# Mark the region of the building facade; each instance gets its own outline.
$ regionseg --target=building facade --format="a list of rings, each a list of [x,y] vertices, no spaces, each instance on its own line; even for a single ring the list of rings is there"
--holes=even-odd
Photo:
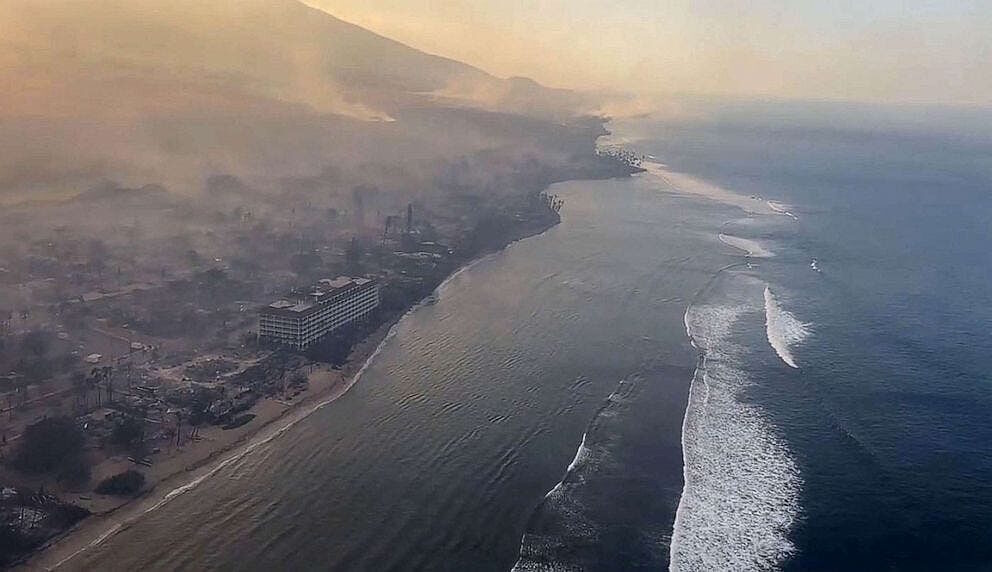
[[[308,292],[295,294],[288,299],[278,300],[261,309],[259,317],[259,340],[304,349],[340,327],[366,317],[380,305],[380,285],[376,279],[340,277],[321,280]]]

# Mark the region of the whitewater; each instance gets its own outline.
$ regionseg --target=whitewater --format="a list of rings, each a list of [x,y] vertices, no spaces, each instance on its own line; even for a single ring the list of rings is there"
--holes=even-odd
[[[810,328],[808,324],[802,322],[789,312],[783,309],[769,287],[764,288],[764,298],[766,321],[766,331],[768,342],[783,362],[790,367],[797,369],[799,368],[792,349],[810,336]]]
[[[615,127],[638,134],[637,152],[662,158],[667,167],[759,201],[768,213],[727,213],[710,204],[717,224],[691,210],[690,190],[703,191],[669,176],[686,208],[676,222],[741,261],[686,312],[687,331],[713,334],[707,342],[696,340],[701,360],[683,422],[684,489],[670,552],[672,570],[978,570],[992,561],[987,535],[992,519],[992,466],[988,462],[992,389],[986,382],[992,348],[990,305],[988,222],[992,217],[988,137],[971,137],[972,127],[989,124],[988,112],[970,112],[937,127],[917,128],[913,110],[836,104],[784,107],[780,101],[755,106],[716,105],[714,113],[698,120],[640,119]],[[720,233],[756,239],[777,256],[767,259],[731,252]],[[752,445],[737,438],[753,432],[770,443],[764,468],[751,463]],[[782,490],[764,486],[754,469],[783,474]],[[755,506],[752,515],[734,512],[737,501]],[[779,550],[757,550],[762,534]],[[724,201],[717,193],[708,193],[710,200],[739,205],[744,198]],[[742,480],[754,496],[740,499]],[[882,113],[886,121],[868,126]]]
[[[700,363],[693,380],[683,424],[684,488],[677,510],[670,550],[670,568],[673,572],[713,570],[766,570],[774,568],[796,550],[787,534],[800,514],[799,495],[802,480],[789,448],[775,433],[760,409],[741,400],[740,393],[753,382],[747,373],[734,365],[745,359],[745,348],[736,345],[732,339],[732,329],[742,316],[754,310],[745,306],[708,305],[688,308],[685,317],[687,332],[693,344],[701,353]]]
[[[737,280],[734,300],[689,304],[683,320],[690,342],[700,353],[699,364],[692,380],[682,428],[683,484],[672,533],[669,569],[674,572],[714,570],[774,570],[797,551],[789,535],[801,512],[799,497],[803,481],[792,452],[773,428],[761,408],[743,399],[743,392],[755,383],[746,367],[751,349],[736,342],[734,329],[744,317],[764,312],[767,339],[780,359],[792,368],[799,368],[792,350],[809,335],[809,327],[781,307],[769,287],[749,276],[725,272],[741,265],[733,264],[719,270],[705,291],[721,280]],[[771,215],[785,215],[798,222],[798,218],[781,204],[750,198],[699,180],[680,175],[655,165],[648,169],[670,190],[681,194],[688,191],[742,209],[750,218]],[[755,258],[772,258],[775,253],[758,241],[719,232],[718,240]],[[760,306],[755,285],[764,285],[764,304]]]
[[[744,251],[750,256],[756,258],[771,258],[775,254],[769,250],[756,240],[749,239],[721,233],[718,236],[723,243],[734,248]]]

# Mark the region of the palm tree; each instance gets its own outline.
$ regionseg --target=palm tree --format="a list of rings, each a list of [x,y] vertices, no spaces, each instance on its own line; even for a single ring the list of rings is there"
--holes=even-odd
[[[107,394],[108,402],[113,403],[113,366],[104,366],[101,370],[102,378],[105,383]]]
[[[100,368],[93,368],[87,380],[90,389],[95,389],[97,397],[96,401],[96,405],[98,408],[101,404],[101,393],[99,383],[101,376]]]
[[[80,371],[72,373],[72,388],[76,398],[76,403],[77,409],[82,403],[82,408],[85,409],[87,400],[88,386],[86,374]]]
[[[94,367],[91,371],[89,382],[92,387],[96,389],[97,395],[97,405],[98,407],[102,405],[102,389],[100,385],[101,382],[105,382],[107,386],[108,398],[112,400],[112,388],[110,385],[110,381],[112,377],[113,370],[113,366],[104,366],[102,367]]]
[[[177,447],[181,445],[181,432],[182,428],[183,414],[182,410],[176,410],[175,414],[177,422],[176,439],[176,443]]]

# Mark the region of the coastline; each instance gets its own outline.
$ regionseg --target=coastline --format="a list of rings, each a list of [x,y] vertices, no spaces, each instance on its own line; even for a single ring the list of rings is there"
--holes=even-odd
[[[140,495],[118,502],[116,506],[102,512],[95,512],[12,566],[12,569],[54,569],[66,564],[79,553],[96,546],[126,527],[133,520],[191,489],[200,481],[230,463],[242,457],[256,447],[269,441],[319,409],[334,402],[359,381],[361,373],[374,357],[405,312],[383,324],[369,336],[358,343],[341,370],[334,370],[323,364],[308,375],[310,385],[293,404],[268,399],[251,410],[256,416],[252,423],[231,431],[236,437],[232,440],[225,440],[222,446],[209,447],[212,436],[225,430],[214,426],[203,432],[205,445],[199,448],[193,447],[175,457],[190,462],[163,474],[155,475],[157,466],[147,473],[151,486]]]
[[[697,362],[690,383],[681,425],[682,475],[683,486],[678,498],[669,544],[669,569],[676,570],[713,566],[732,569],[745,568],[753,562],[781,564],[795,549],[784,533],[797,518],[790,510],[798,485],[798,472],[789,454],[750,406],[738,398],[736,385],[726,383],[725,379],[746,380],[747,373],[725,365],[736,358],[726,348],[731,345],[729,330],[714,323],[734,323],[742,313],[739,304],[708,306],[701,302],[725,273],[734,269],[753,269],[752,258],[767,259],[777,256],[764,242],[721,232],[735,219],[727,219],[715,234],[719,242],[742,254],[743,260],[718,268],[690,299],[683,316],[686,337],[697,354]],[[746,196],[689,175],[671,172],[658,164],[649,168],[672,192],[695,196],[741,210],[746,218],[784,216],[798,220],[794,215],[757,196]],[[715,432],[726,440],[732,440],[727,429],[747,435],[747,441],[761,444],[747,454],[739,454],[747,447],[735,446],[738,456],[728,458],[723,448],[698,436]],[[729,505],[736,503],[751,505],[743,522],[729,522],[704,505],[718,497]],[[716,546],[732,535],[750,550],[725,550]],[[797,368],[769,338],[769,343],[785,364]],[[734,465],[735,473],[717,474],[712,466]],[[729,481],[748,482],[748,486],[729,491],[723,488]],[[736,420],[726,427],[710,421],[724,415]],[[763,471],[770,466],[780,468],[780,472],[768,478]],[[764,309],[767,321],[770,294],[766,283]],[[758,458],[765,459],[760,471],[748,465]]]
[[[455,264],[449,273],[423,298],[387,319],[372,333],[357,343],[340,369],[316,363],[308,374],[308,387],[291,403],[270,399],[262,401],[249,411],[257,416],[250,423],[230,431],[214,426],[202,431],[200,439],[152,468],[147,474],[150,486],[138,496],[125,499],[110,499],[102,511],[95,505],[91,515],[11,565],[11,569],[28,570],[60,568],[85,551],[95,548],[129,526],[132,522],[194,488],[202,481],[229,464],[240,459],[259,446],[269,442],[318,410],[336,401],[360,380],[362,374],[395,331],[395,326],[407,315],[429,301],[453,279],[473,265],[523,239],[539,236],[560,222],[557,212],[549,211],[548,216],[514,227],[500,240],[495,241]],[[625,166],[612,171],[580,174],[578,178],[603,179],[629,176],[641,170]],[[553,182],[537,192],[545,192]]]
[[[653,399],[640,399],[667,406],[666,414],[651,411],[652,418],[666,418],[664,429],[655,432],[658,448],[664,450],[668,462],[649,478],[659,488],[654,492],[666,501],[654,509],[671,515],[670,526],[657,544],[664,545],[667,569],[683,550],[678,545],[680,528],[684,528],[685,512],[684,497],[694,478],[687,457],[686,431],[694,414],[693,397],[705,388],[706,348],[702,347],[689,326],[689,316],[700,295],[708,289],[714,280],[729,269],[749,266],[749,258],[770,258],[776,255],[757,241],[718,232],[716,238],[744,259],[714,269],[708,279],[691,295],[679,314],[686,339],[695,355],[695,366],[683,368],[670,365],[657,369],[659,377],[670,381],[646,387],[622,379],[617,389],[608,396],[583,433],[574,456],[560,479],[534,507],[523,529],[518,556],[512,567],[513,571],[541,570],[547,567],[575,565],[592,568],[608,564],[601,559],[600,543],[603,539],[588,535],[585,526],[624,526],[611,520],[613,509],[592,493],[603,481],[630,478],[630,474],[618,475],[594,461],[616,453],[607,449],[609,440],[596,434],[616,436],[625,430],[615,416],[608,414],[621,390],[653,391]],[[660,192],[676,196],[680,195],[739,209],[744,217],[780,214],[759,197],[748,197],[688,175],[671,171],[665,166],[653,160],[643,162],[643,176],[656,182]],[[629,459],[621,465],[627,470],[636,465]],[[636,439],[634,432],[628,432],[626,439]],[[586,511],[596,511],[592,517],[586,515]],[[612,495],[610,501],[623,502]],[[602,429],[613,424],[609,431]]]
[[[612,552],[601,550],[602,537],[575,531],[596,526],[643,530],[651,529],[651,518],[660,513],[675,512],[683,487],[682,422],[693,374],[690,368],[668,363],[653,363],[637,374],[620,379],[612,392],[605,397],[586,427],[574,456],[557,483],[533,506],[521,532],[518,555],[510,571],[525,572],[553,569],[599,569],[612,564],[602,556]],[[616,441],[634,442],[649,439],[656,451],[653,462],[635,458],[641,449],[615,450]],[[616,520],[615,503],[624,503],[636,498],[647,507],[642,513],[628,511],[622,514],[631,521]],[[594,491],[618,486],[625,494],[597,497]],[[652,419],[646,423],[635,426],[625,423],[624,418]],[[661,501],[645,501],[653,496]]]
[[[630,378],[622,378],[590,419],[578,442],[574,455],[559,480],[534,504],[521,528],[519,551],[510,569],[515,572],[574,566],[595,568],[609,563],[600,559],[604,553],[599,545],[602,540],[587,535],[585,525],[628,526],[610,520],[613,516],[612,502],[623,502],[613,497],[604,502],[588,491],[628,478],[631,489],[636,489],[649,479],[656,488],[653,492],[665,500],[652,509],[670,514],[672,522],[660,543],[665,545],[667,571],[677,522],[687,477],[685,453],[685,424],[690,412],[693,385],[703,366],[705,353],[690,333],[686,324],[686,315],[700,293],[718,276],[730,268],[747,265],[746,258],[775,256],[753,241],[721,234],[720,242],[744,254],[745,260],[714,269],[711,276],[677,313],[695,361],[693,366],[653,363]],[[609,435],[623,434],[625,439],[636,440],[640,437],[620,421],[620,403],[627,401],[623,407],[656,407],[650,413],[642,412],[642,418],[654,418],[652,444],[659,452],[655,460],[665,457],[664,468],[651,473],[619,474],[595,461],[611,456]],[[774,214],[762,200],[743,196],[684,174],[672,172],[655,160],[645,160],[634,175],[656,181],[661,192],[671,195],[682,195],[738,208],[746,215]],[[636,461],[627,458],[622,464],[614,459],[612,463],[632,471]],[[662,383],[645,383],[642,376],[666,381]],[[734,239],[753,247],[755,252],[736,244]],[[635,400],[632,395],[650,393]]]

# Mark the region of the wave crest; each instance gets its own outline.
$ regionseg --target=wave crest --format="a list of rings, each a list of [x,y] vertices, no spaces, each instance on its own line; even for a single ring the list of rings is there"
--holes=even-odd
[[[768,200],[767,205],[775,212],[787,216],[791,218],[795,221],[799,220],[798,216],[791,212],[787,206],[779,202]]]
[[[670,571],[741,570],[769,570],[777,567],[796,550],[788,535],[800,512],[799,503],[801,480],[798,468],[787,446],[769,425],[761,409],[740,399],[740,391],[752,382],[747,373],[735,365],[744,359],[744,349],[730,341],[731,330],[740,316],[750,312],[750,307],[703,306],[689,308],[685,317],[687,331],[694,345],[704,350],[693,380],[683,426],[684,487],[677,511],[671,544]]]
[[[791,348],[807,339],[811,333],[809,324],[803,322],[781,307],[771,290],[766,286],[764,293],[766,320],[766,332],[769,343],[783,362],[790,367],[799,369]]]
[[[774,256],[774,253],[765,248],[762,244],[755,240],[720,233],[718,237],[720,241],[727,245],[745,252],[750,256],[756,258],[769,258]]]

